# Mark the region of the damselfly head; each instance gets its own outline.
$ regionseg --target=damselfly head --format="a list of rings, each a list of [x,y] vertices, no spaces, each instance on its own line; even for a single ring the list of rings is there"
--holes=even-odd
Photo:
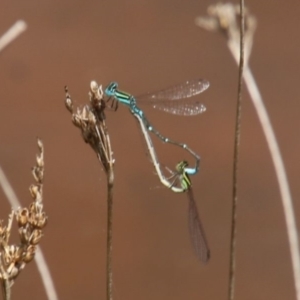
[[[183,173],[186,167],[188,166],[188,162],[186,161],[182,161],[180,162],[176,165],[176,169],[179,173]]]
[[[112,82],[106,87],[105,92],[105,94],[108,96],[114,96],[115,94],[116,88],[117,90],[118,84],[116,82]]]

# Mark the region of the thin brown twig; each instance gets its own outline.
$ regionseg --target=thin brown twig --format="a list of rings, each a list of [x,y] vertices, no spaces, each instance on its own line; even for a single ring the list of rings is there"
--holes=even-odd
[[[113,222],[112,224],[113,216],[113,181],[114,183],[113,176],[113,170],[109,170],[108,174],[107,187],[108,191],[107,200],[107,262],[106,266],[107,278],[107,300],[112,300],[112,288],[113,284],[112,277],[112,229]]]
[[[3,292],[4,300],[10,300],[11,298],[11,284],[9,280],[10,279],[5,279],[3,282],[2,286],[3,288]]]
[[[238,85],[238,90],[236,110],[236,122],[234,147],[233,164],[233,183],[232,206],[231,228],[230,249],[230,257],[229,276],[229,280],[228,299],[233,300],[234,298],[235,279],[236,259],[236,247],[237,225],[237,218],[238,188],[238,170],[239,154],[241,134],[241,124],[242,102],[242,84],[244,61],[244,0],[240,0],[240,60],[239,64]]]

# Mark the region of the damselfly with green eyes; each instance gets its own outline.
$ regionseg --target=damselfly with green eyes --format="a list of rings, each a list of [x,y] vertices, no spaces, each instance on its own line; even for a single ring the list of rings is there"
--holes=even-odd
[[[190,168],[188,168],[188,163],[185,161],[180,161],[176,166],[176,170],[175,172],[168,170],[173,174],[169,179],[173,178],[173,182],[172,186],[178,181],[181,186],[182,191],[186,191],[189,201],[188,217],[189,229],[192,244],[195,250],[197,256],[203,263],[207,263],[210,257],[210,252],[205,234],[203,228],[202,224],[200,220],[196,204],[194,197],[192,188],[192,184],[189,176]]]
[[[201,93],[209,87],[209,82],[205,80],[198,80],[191,80],[164,90],[154,93],[150,93],[137,97],[135,97],[128,93],[118,90],[118,84],[115,82],[110,83],[105,90],[105,94],[109,97],[111,97],[116,100],[116,109],[119,102],[129,107],[130,111],[136,116],[138,116],[145,126],[148,131],[152,132],[161,140],[166,143],[170,143],[186,150],[196,158],[196,164],[194,170],[195,175],[198,171],[201,158],[184,143],[180,143],[163,136],[162,134],[153,127],[146,117],[143,111],[138,107],[137,103],[149,103],[155,108],[172,114],[184,116],[193,116],[201,113],[206,110],[205,106],[197,101],[192,97]]]
[[[140,124],[143,135],[145,139],[150,156],[151,159],[161,183],[174,192],[178,193],[182,192],[186,192],[188,196],[189,200],[189,214],[188,212],[189,220],[189,228],[191,240],[197,256],[202,262],[207,263],[210,257],[210,253],[207,242],[201,222],[198,213],[196,204],[194,198],[193,194],[191,181],[189,175],[195,175],[194,168],[188,168],[188,164],[186,161],[182,161],[176,165],[176,170],[172,171],[171,169],[167,168],[171,175],[169,178],[166,178],[161,170],[160,164],[159,162],[149,134],[141,117],[137,114],[135,115],[138,120]]]

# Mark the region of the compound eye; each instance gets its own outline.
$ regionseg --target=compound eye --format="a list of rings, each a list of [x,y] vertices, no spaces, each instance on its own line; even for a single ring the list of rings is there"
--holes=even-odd
[[[110,90],[113,92],[115,92],[118,86],[119,85],[115,82],[112,82],[110,85]]]
[[[108,96],[114,96],[116,90],[118,86],[119,85],[115,82],[111,82],[106,89],[105,92]]]

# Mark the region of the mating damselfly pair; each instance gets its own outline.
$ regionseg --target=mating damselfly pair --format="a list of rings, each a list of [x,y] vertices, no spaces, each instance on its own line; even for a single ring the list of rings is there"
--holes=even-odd
[[[153,93],[149,93],[136,97],[126,92],[119,90],[116,82],[110,83],[105,90],[105,94],[109,97],[107,101],[112,99],[116,104],[115,108],[117,108],[119,102],[129,108],[131,112],[138,120],[153,164],[162,184],[166,186],[175,192],[186,192],[189,200],[189,229],[192,243],[196,253],[200,260],[205,263],[209,260],[210,253],[202,225],[198,213],[192,190],[192,184],[189,175],[195,175],[199,170],[200,156],[197,154],[184,143],[177,142],[164,136],[156,129],[152,125],[148,120],[144,113],[138,105],[140,103],[146,103],[150,104],[155,108],[175,115],[186,116],[194,116],[200,114],[206,110],[205,106],[192,97],[204,92],[209,86],[209,81],[198,79],[185,82],[176,86]],[[177,164],[174,171],[168,168],[170,174],[169,178],[164,176],[148,131],[154,133],[162,142],[171,144],[182,148],[189,152],[196,160],[194,168],[188,167],[187,161],[182,161]]]

